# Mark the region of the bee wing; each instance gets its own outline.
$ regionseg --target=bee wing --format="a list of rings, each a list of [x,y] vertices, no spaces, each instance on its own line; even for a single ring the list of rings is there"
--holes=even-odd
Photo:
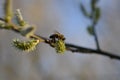
[[[53,32],[56,34],[61,34],[56,30]]]

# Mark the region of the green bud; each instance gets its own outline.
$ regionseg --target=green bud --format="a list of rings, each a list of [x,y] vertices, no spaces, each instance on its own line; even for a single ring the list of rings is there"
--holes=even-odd
[[[95,15],[94,19],[95,23],[97,23],[100,17],[100,8],[96,8],[95,11]]]
[[[88,26],[87,29],[87,30],[90,35],[94,35],[93,27],[92,26]]]

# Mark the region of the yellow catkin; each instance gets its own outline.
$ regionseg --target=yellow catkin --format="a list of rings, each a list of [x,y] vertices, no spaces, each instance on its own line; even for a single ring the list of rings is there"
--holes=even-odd
[[[65,44],[63,40],[58,40],[57,42],[56,40],[55,46],[56,52],[59,53],[63,54],[66,50],[66,48]]]

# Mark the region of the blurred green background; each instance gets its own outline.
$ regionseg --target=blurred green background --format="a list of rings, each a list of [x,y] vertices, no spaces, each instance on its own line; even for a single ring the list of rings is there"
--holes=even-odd
[[[39,44],[37,48],[34,52],[27,53],[16,49],[12,46],[12,39],[17,38],[24,39],[24,37],[20,36],[20,35],[13,32],[12,31],[0,30],[0,80],[119,80],[120,72],[120,61],[111,59],[107,57],[99,55],[92,54],[79,54],[75,53],[75,54],[66,51],[64,55],[62,55],[56,54],[55,50],[49,46],[43,43]],[[13,3],[14,11],[17,9],[21,9],[21,11],[26,21],[31,24],[35,24],[37,27],[36,33],[45,37],[49,37],[50,34],[54,33],[56,30],[64,34],[66,38],[66,42],[72,43],[75,44],[86,47],[95,48],[94,38],[88,34],[86,28],[91,22],[87,19],[83,15],[80,9],[80,2],[84,4],[89,12],[90,10],[89,8],[90,4],[90,0],[13,0]],[[100,45],[103,50],[107,51],[120,55],[120,42],[119,44],[120,38],[120,26],[119,28],[120,22],[120,0],[99,0],[98,6],[101,8],[101,17],[99,22],[97,26],[97,33],[99,37]],[[0,0],[0,17],[4,16],[3,12],[3,8],[4,0]]]

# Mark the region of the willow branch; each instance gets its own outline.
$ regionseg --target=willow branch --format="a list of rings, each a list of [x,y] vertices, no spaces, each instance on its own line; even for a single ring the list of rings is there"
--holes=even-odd
[[[95,49],[87,48],[79,46],[73,44],[67,43],[65,43],[67,51],[75,52],[79,53],[90,54],[99,54],[105,56],[107,56],[111,58],[120,60],[120,56],[116,55],[115,54],[104,51],[102,51]],[[49,45],[51,44],[48,42],[49,40],[50,39],[43,37],[36,34],[34,34],[29,37],[31,38],[38,39],[39,40]],[[12,26],[11,30],[15,32],[20,34],[19,28],[20,27],[12,23],[7,23],[10,24]],[[0,20],[5,21],[4,19],[0,18]],[[51,47],[53,47],[52,45]],[[22,36],[23,36],[23,35],[22,34]]]

